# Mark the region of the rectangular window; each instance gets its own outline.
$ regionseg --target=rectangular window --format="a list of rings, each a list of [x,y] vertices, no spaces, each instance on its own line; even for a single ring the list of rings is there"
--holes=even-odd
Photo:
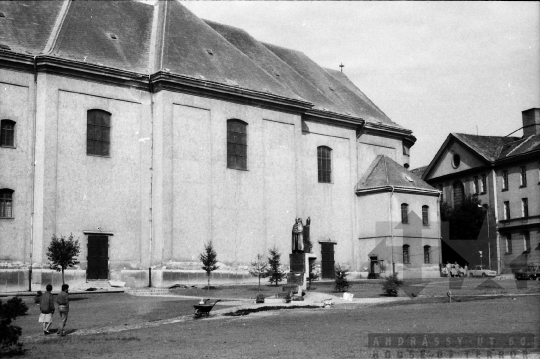
[[[429,264],[430,262],[430,246],[426,245],[425,247],[424,245],[424,263]]]
[[[89,110],[87,113],[87,155],[108,157],[110,153],[110,132],[111,126],[110,115],[108,112],[100,110]]]
[[[429,224],[429,206],[422,206],[422,222],[424,226],[428,226]]]
[[[439,191],[441,191],[441,202],[444,202],[444,194],[443,185],[441,184],[438,185]]]
[[[525,218],[529,216],[528,209],[528,199],[526,198],[522,198],[522,217],[526,217]]]
[[[409,245],[403,245],[403,263],[405,264],[409,264],[410,262]]]
[[[521,166],[520,171],[520,187],[526,187],[527,185],[526,170],[526,166]]]
[[[473,185],[473,194],[479,194],[479,185],[478,176],[474,176]]]
[[[402,204],[401,207],[401,222],[404,224],[408,224],[408,204]]]
[[[239,120],[227,120],[227,168],[243,170],[247,170],[247,123]]]
[[[407,145],[403,144],[403,155],[405,155],[409,156],[410,154],[410,149]]]
[[[481,179],[480,186],[480,190],[481,194],[485,194],[487,190],[487,178],[486,174],[482,174]]]
[[[0,190],[0,218],[13,218],[13,190],[7,189],[4,189]]]
[[[512,253],[512,243],[511,234],[507,234],[505,240],[506,238],[506,253]]]
[[[524,251],[529,252],[531,251],[531,247],[530,238],[529,232],[525,232],[523,233],[522,233],[524,244]]]
[[[15,129],[15,122],[10,120],[2,120],[0,124],[0,146],[5,147],[14,147]]]
[[[331,183],[332,179],[332,149],[325,146],[321,146],[317,148],[318,172],[318,183]]]
[[[506,201],[503,203],[504,207],[504,218],[505,220],[509,220],[510,218],[510,208],[509,201]]]
[[[503,170],[502,173],[502,190],[508,190],[508,172],[507,170]]]

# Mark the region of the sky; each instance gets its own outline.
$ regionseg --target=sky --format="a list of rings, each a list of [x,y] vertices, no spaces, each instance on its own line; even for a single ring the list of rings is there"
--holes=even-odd
[[[395,122],[412,131],[418,140],[411,150],[411,168],[428,165],[450,132],[497,136],[505,136],[522,127],[521,111],[540,106],[540,2],[435,2],[265,1],[189,1],[181,3],[201,18],[242,28],[258,40],[301,51],[323,67],[339,69],[341,62],[345,65],[343,72],[384,112]],[[519,131],[513,135],[521,136],[523,132]]]

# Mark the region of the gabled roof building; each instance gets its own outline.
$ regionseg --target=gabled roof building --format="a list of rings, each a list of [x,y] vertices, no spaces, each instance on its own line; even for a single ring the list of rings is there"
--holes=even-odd
[[[207,242],[213,241],[221,265],[212,280],[226,282],[251,280],[246,267],[256,256],[275,246],[283,254],[290,254],[291,230],[296,218],[310,218],[314,257],[332,273],[334,264],[345,266],[360,275],[367,275],[373,262],[393,260],[385,254],[373,255],[372,247],[385,243],[382,235],[367,245],[364,226],[381,220],[370,212],[363,213],[362,203],[383,165],[389,170],[388,185],[394,185],[393,196],[426,196],[435,198],[438,193],[417,178],[414,185],[403,177],[409,164],[409,149],[416,140],[411,131],[395,123],[340,71],[322,68],[301,52],[258,41],[241,29],[200,19],[176,1],[159,1],[154,5],[133,1],[29,1],[0,3],[0,141],[0,268],[0,276],[5,276],[8,289],[37,288],[59,278],[48,268],[46,252],[52,236],[73,234],[81,243],[80,265],[67,271],[67,281],[76,286],[91,280],[120,280],[131,286],[162,285],[205,282],[198,257]],[[437,253],[416,272],[437,276]],[[411,251],[421,252],[422,238],[411,242]],[[401,208],[393,207],[391,218],[400,218]],[[364,185],[358,181],[368,172],[373,174]],[[321,248],[331,243],[334,250],[322,253]],[[401,268],[397,255],[393,266]],[[429,217],[437,222],[435,211]]]
[[[540,109],[532,108],[522,112],[523,128],[523,137],[499,136],[483,136],[455,133],[449,135],[429,165],[412,171],[423,178],[426,182],[442,191],[444,201],[452,205],[458,205],[466,195],[477,196],[484,206],[487,216],[488,243],[487,254],[483,253],[484,262],[501,273],[510,273],[530,264],[540,264]],[[480,254],[475,254],[476,263],[469,264],[480,264]]]

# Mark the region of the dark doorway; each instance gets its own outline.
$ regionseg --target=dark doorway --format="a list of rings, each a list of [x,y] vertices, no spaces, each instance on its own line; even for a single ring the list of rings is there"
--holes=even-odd
[[[376,279],[380,278],[380,267],[379,262],[377,258],[377,256],[371,256],[370,259],[370,271],[368,274],[368,279]]]
[[[93,280],[100,279],[108,279],[108,235],[88,235],[88,254],[87,258],[88,262],[87,267],[87,279]]]
[[[320,242],[321,246],[321,274],[323,279],[335,279],[334,248],[335,243],[331,242]]]

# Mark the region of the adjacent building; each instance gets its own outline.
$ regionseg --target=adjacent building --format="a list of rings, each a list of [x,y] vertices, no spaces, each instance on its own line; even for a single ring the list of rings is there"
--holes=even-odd
[[[486,226],[488,242],[487,253],[482,253],[484,262],[500,273],[509,273],[529,264],[540,264],[540,109],[532,108],[522,112],[523,128],[523,137],[497,136],[483,136],[455,133],[450,134],[428,166],[413,170],[427,182],[442,192],[442,200],[452,205],[460,204],[465,196],[477,196],[485,209],[487,221]],[[470,264],[480,264],[480,254],[474,254],[476,263]]]
[[[311,238],[318,261],[331,269],[337,264],[365,276],[379,259],[401,272],[403,253],[373,252],[375,246],[387,245],[388,231],[402,223],[403,203],[419,215],[424,205],[429,207],[429,225],[432,230],[438,221],[436,198],[439,193],[414,175],[408,181],[409,149],[416,140],[411,132],[391,120],[340,71],[323,68],[298,51],[260,42],[241,29],[202,20],[175,1],[159,1],[154,5],[132,1],[84,2],[79,1],[29,2],[0,2],[0,266],[1,290],[33,288],[60,281],[58,273],[49,270],[46,251],[53,235],[75,236],[82,243],[78,266],[65,272],[68,282],[76,286],[91,280],[121,280],[132,286],[162,285],[205,282],[198,257],[207,241],[213,241],[221,268],[212,274],[215,282],[249,281],[248,265],[258,255],[275,246],[282,254],[290,254],[291,230],[296,218],[311,218]],[[419,227],[408,240],[396,229],[393,237],[400,252],[406,244],[411,257],[431,246],[429,262],[423,262],[417,275],[439,275],[431,267],[437,260],[437,235],[431,232],[423,239],[426,225],[411,219],[407,228]],[[400,184],[390,182],[382,188],[368,175],[384,166],[392,169]],[[374,229],[381,213],[387,222],[381,235]]]

